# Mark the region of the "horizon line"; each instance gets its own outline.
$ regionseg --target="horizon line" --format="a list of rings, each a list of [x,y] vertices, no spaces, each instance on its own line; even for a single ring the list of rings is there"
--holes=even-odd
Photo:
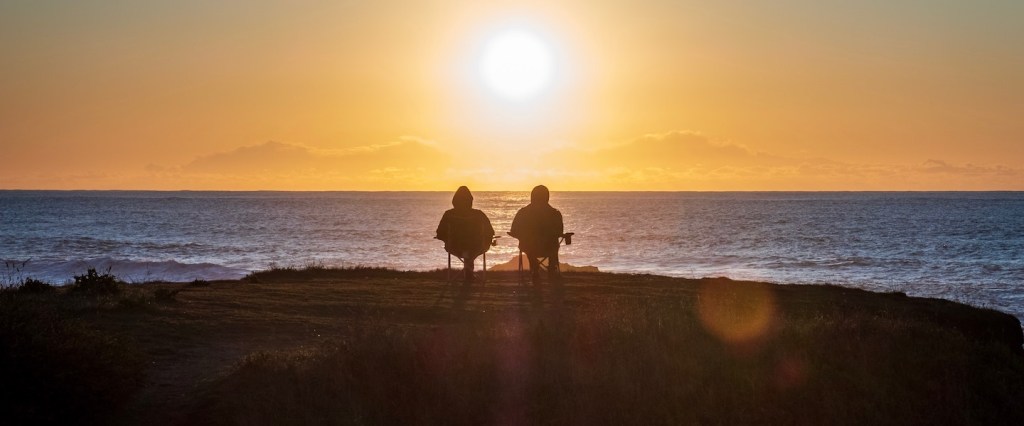
[[[865,190],[702,190],[655,190],[643,189],[631,190],[612,189],[608,190],[552,190],[552,192],[597,193],[605,193],[614,192],[618,193],[635,192],[658,193],[941,193],[1013,193],[1024,192],[1024,189],[1001,189],[955,190],[934,189],[922,190],[904,190],[900,189],[884,190],[873,189]],[[168,193],[177,192],[224,192],[247,193],[340,193],[345,192],[352,193],[356,192],[369,193],[430,192],[451,192],[455,190],[408,190],[404,189],[388,190],[369,190],[349,189],[327,190],[289,190],[267,189],[243,190],[221,189],[10,189],[0,188],[0,192],[164,192]],[[479,189],[472,192],[529,192],[529,189],[516,190],[500,189]]]

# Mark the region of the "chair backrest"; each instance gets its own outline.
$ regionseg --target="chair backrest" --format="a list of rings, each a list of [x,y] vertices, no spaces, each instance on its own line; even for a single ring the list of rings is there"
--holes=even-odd
[[[490,245],[490,235],[486,235],[485,225],[473,216],[452,215],[448,223],[447,234],[445,240],[445,247],[450,252],[459,252],[468,251],[475,254],[482,253],[487,250]]]

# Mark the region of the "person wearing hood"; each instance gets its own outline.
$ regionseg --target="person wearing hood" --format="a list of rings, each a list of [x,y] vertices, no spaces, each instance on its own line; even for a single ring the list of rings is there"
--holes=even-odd
[[[489,249],[494,235],[494,230],[487,216],[480,210],[472,208],[473,197],[467,186],[459,186],[452,199],[453,208],[445,211],[437,228],[435,238],[444,241],[446,251],[462,259],[464,263],[464,277],[467,284],[473,281],[474,260]]]
[[[532,189],[530,204],[520,209],[516,214],[512,223],[509,235],[519,240],[519,247],[526,255],[528,259],[533,282],[538,284],[540,276],[539,258],[548,257],[548,265],[558,265],[559,238],[564,234],[562,214],[549,204],[550,194],[548,188],[543,185],[539,185]],[[547,267],[549,280],[556,282],[561,279],[559,267]]]

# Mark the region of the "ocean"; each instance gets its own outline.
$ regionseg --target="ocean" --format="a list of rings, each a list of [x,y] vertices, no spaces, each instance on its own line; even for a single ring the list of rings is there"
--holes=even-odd
[[[949,299],[1002,310],[1024,319],[1024,192],[720,192],[553,192],[551,203],[564,214],[566,231],[575,232],[573,244],[562,248],[562,261],[577,266],[597,266],[601,271],[643,273],[685,277],[718,276],[783,283],[823,283]],[[234,278],[274,266],[381,266],[410,270],[431,270],[447,264],[441,242],[432,238],[442,212],[450,207],[451,192],[195,192],[105,191],[0,191],[0,284],[10,285],[28,277],[64,284],[90,267],[109,271],[129,282]],[[501,238],[488,256],[490,265],[511,260],[517,252],[516,241],[505,234],[517,209],[528,203],[528,192],[476,192],[474,207],[485,211]]]

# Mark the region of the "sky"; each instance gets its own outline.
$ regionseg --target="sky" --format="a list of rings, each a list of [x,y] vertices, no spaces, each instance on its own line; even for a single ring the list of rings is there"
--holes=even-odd
[[[859,1],[564,1],[560,2],[392,1],[12,1],[0,2],[0,189],[317,190],[451,190],[463,184],[474,190],[527,190],[538,183],[562,190],[1024,190],[1024,6],[1020,1],[869,0]],[[505,97],[481,65],[503,34],[525,34],[541,46],[545,72],[540,90],[520,98]],[[506,68],[519,70],[516,55]]]

